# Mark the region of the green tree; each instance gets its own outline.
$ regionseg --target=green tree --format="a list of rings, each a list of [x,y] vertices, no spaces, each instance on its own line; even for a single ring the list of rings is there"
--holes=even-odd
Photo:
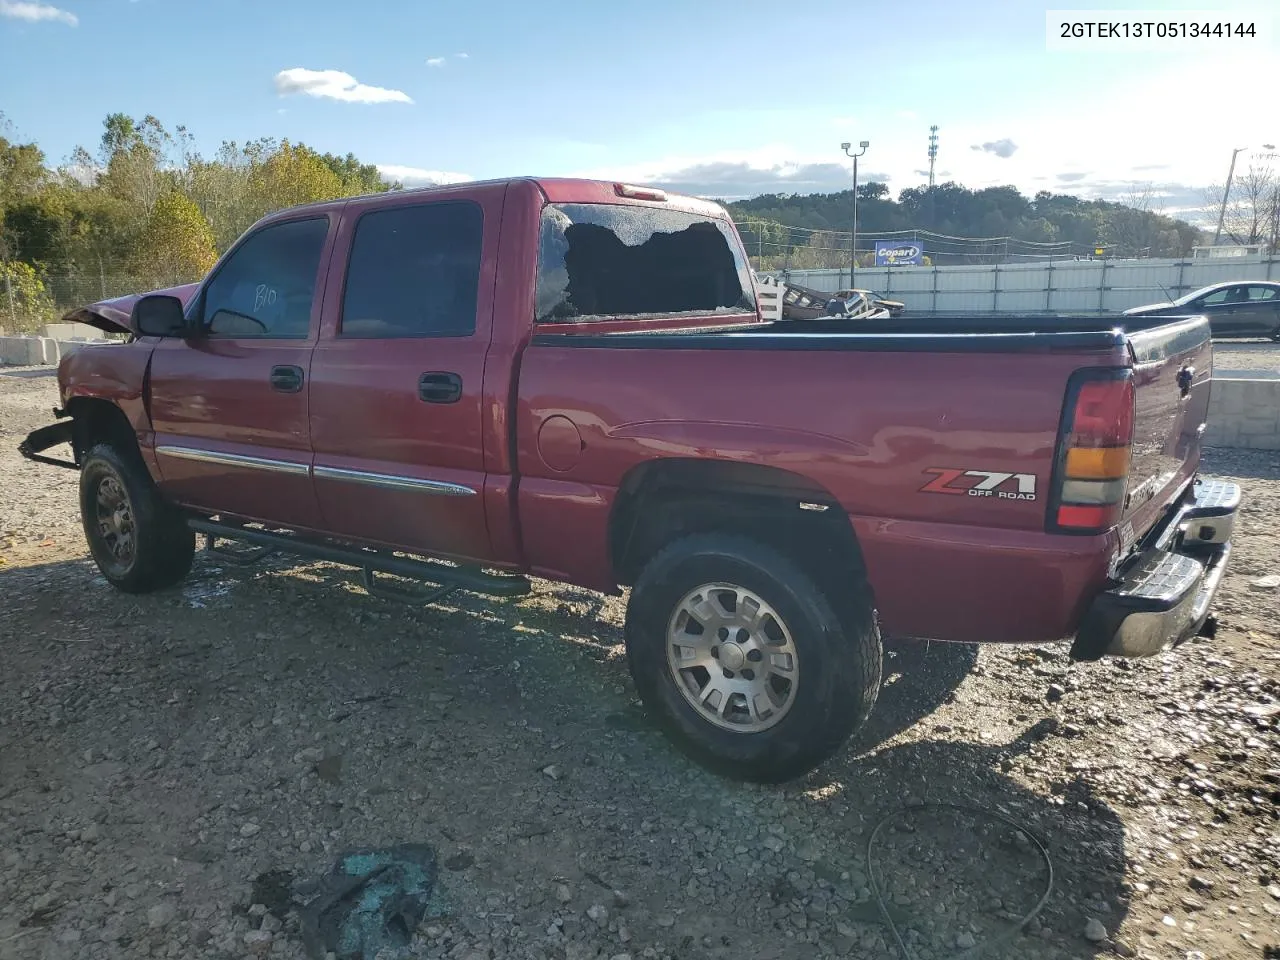
[[[56,185],[50,185],[9,205],[5,212],[6,245],[10,256],[15,259],[57,270],[63,266],[72,215],[67,192]]]
[[[1185,254],[1202,234],[1189,223],[1163,216],[1149,191],[1137,191],[1123,203],[1083,199],[1041,191],[1030,199],[1009,185],[972,191],[955,182],[903,189],[894,202],[876,182],[859,186],[859,245],[879,235],[918,230],[935,260],[941,263],[998,262],[1012,256],[1060,256],[1091,251],[1099,240],[1109,237],[1122,238],[1126,255],[1175,256]],[[815,255],[808,231],[837,232],[847,251],[853,199],[849,191],[823,195],[768,195],[727,205],[738,223],[751,222],[757,231],[756,221],[772,221],[795,229],[786,249],[775,249],[765,269],[832,257]],[[930,241],[928,233],[944,235]],[[1280,233],[1280,212],[1275,219]]]
[[[350,152],[343,158],[326,152],[318,158],[339,177],[344,195],[355,195],[385,192],[391,189],[400,187],[400,183],[390,183],[385,181],[375,165],[362,163]]]
[[[42,151],[34,144],[13,143],[0,135],[0,258],[17,257],[12,248],[12,239],[7,224],[9,211],[17,204],[27,200],[47,182],[48,176]]]
[[[200,210],[190,198],[174,189],[158,197],[134,252],[132,273],[153,289],[200,279],[213,265],[217,258],[212,231]]]
[[[23,262],[0,262],[0,328],[7,328],[16,333],[34,333],[42,326],[56,319],[56,306],[34,267]]]
[[[292,145],[285,140],[277,150],[262,163],[255,182],[263,207],[263,213],[295,205],[332,199],[346,195],[341,177],[317,154],[303,145]]]
[[[142,218],[149,217],[159,197],[179,184],[181,171],[171,161],[170,154],[175,144],[174,138],[157,118],[149,115],[138,123],[123,114],[112,114],[105,119],[100,151],[101,170],[95,185],[111,196],[136,206]]]

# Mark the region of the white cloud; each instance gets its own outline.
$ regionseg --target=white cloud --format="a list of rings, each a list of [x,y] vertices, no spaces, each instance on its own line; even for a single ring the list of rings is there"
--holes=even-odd
[[[304,68],[291,68],[279,72],[274,79],[276,90],[281,96],[300,94],[352,103],[376,103],[397,102],[413,104],[413,100],[403,91],[360,83],[350,74],[336,70],[312,70]]]
[[[803,194],[836,192],[850,188],[850,161],[837,151],[838,159],[829,155],[806,155],[782,145],[773,144],[746,151],[730,151],[704,156],[675,156],[644,164],[624,164],[599,168],[575,174],[595,179],[614,180],[660,186],[681,193],[726,200],[740,199],[767,193],[788,193]],[[890,179],[882,166],[863,162],[859,172],[860,182]]]
[[[967,121],[921,111],[923,118],[940,122],[937,182],[954,181],[972,189],[1012,184],[1029,197],[1044,189],[1092,199],[1122,200],[1152,183],[1165,212],[1196,220],[1206,185],[1224,181],[1233,147],[1250,146],[1254,149],[1239,156],[1235,174],[1264,161],[1264,143],[1280,144],[1280,121],[1258,112],[1256,98],[1224,96],[1212,83],[1187,83],[1184,63],[1154,70],[1127,88],[1123,104],[1101,111],[1095,102],[1065,90],[1049,101],[1053,109],[993,107]],[[859,181],[884,180],[895,198],[903,188],[923,186],[927,181],[927,128],[903,122],[892,107],[880,113],[860,111],[854,131],[833,129],[844,118],[837,109],[779,133],[761,133],[769,139],[736,151],[695,146],[679,154],[631,154],[617,164],[589,160],[551,172],[665,186],[684,193],[729,199],[768,193],[809,193],[848,190],[851,169],[838,141],[866,137],[872,144],[859,163]],[[1207,57],[1193,64],[1196,78],[1263,74],[1273,66],[1265,54],[1236,55],[1232,59]],[[1188,136],[1207,122],[1212,119],[1213,137]]]
[[[23,0],[0,0],[0,17],[4,17],[32,22],[48,21],[59,22],[75,27],[79,24],[78,17],[72,13],[48,4]]]
[[[442,57],[434,57],[426,59],[426,65],[430,67],[442,67],[446,62],[446,58]]]
[[[60,171],[66,174],[83,186],[89,187],[93,185],[103,171],[99,168],[91,164],[68,164],[60,168]]]
[[[461,173],[426,169],[408,166],[378,164],[378,170],[386,181],[398,181],[407,187],[436,186],[470,181],[475,179],[472,175]]]
[[[831,193],[850,189],[851,164],[838,150],[815,154],[777,144],[746,151],[732,151],[700,156],[672,156],[648,163],[624,164],[574,171],[569,175],[655,185],[691,195],[728,201],[771,193],[792,194]],[[966,143],[975,132],[959,130],[947,156],[947,166],[938,170],[938,182],[954,180],[971,189],[1011,184],[1030,196],[1042,188],[1090,199],[1122,200],[1150,188],[1157,207],[1170,215],[1196,219],[1197,198],[1203,191],[1193,181],[1168,179],[1152,184],[1149,176],[1138,180],[1127,167],[1101,170],[1095,165],[1087,175],[1071,171],[1046,177],[1058,159],[1051,153],[1030,164],[1020,150],[1008,160],[997,160],[984,150],[971,151]],[[924,186],[928,172],[920,164],[919,150],[908,146],[874,143],[859,165],[859,182],[886,182],[895,198],[903,188]]]
[[[995,141],[988,141],[970,146],[971,150],[984,152],[992,154],[1003,159],[1008,159],[1017,151],[1018,145],[1008,137]]]
[[[464,52],[456,54],[457,59],[469,59],[469,53]]]

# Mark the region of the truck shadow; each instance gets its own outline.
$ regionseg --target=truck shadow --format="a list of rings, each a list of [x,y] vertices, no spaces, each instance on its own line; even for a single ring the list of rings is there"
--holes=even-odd
[[[868,750],[914,726],[952,698],[956,690],[970,673],[977,662],[978,647],[966,644],[935,643],[888,639],[885,643],[884,682],[875,708],[853,745],[856,750]]]

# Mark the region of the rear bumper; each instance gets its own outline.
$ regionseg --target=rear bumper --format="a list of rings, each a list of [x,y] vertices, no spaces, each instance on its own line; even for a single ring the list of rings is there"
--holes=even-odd
[[[1232,535],[1241,497],[1238,484],[1201,477],[1190,487],[1186,497],[1171,507],[1167,520],[1153,531],[1144,549],[1124,567],[1117,582],[1093,601],[1082,621],[1071,650],[1073,660],[1095,660],[1105,656],[1148,657],[1188,639],[1201,632],[1230,557]]]

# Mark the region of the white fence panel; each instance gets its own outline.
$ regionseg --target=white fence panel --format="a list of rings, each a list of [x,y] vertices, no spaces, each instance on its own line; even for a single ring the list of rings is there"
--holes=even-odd
[[[1220,281],[1280,280],[1280,257],[1223,259],[1075,260],[1021,264],[859,268],[854,284],[902,301],[910,312],[1013,312],[1118,313],[1130,307],[1163,301]],[[794,270],[787,275],[794,283],[829,293],[850,286],[848,269]]]

